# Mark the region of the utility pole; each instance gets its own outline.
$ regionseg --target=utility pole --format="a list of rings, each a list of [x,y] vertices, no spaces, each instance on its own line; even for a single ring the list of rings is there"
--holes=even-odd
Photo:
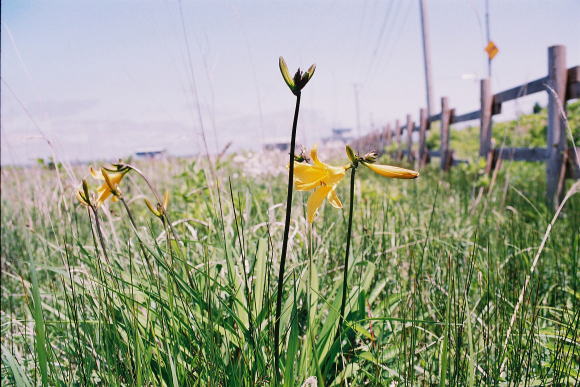
[[[425,79],[426,89],[427,111],[427,116],[430,117],[433,113],[432,109],[433,95],[432,87],[431,66],[430,44],[428,32],[428,17],[426,5],[426,0],[419,0],[421,21],[422,37],[424,60]]]
[[[491,40],[490,33],[490,25],[489,4],[489,0],[485,0],[485,8],[486,6],[485,12],[486,32],[486,36],[487,42],[488,44]],[[492,79],[491,78],[491,72],[492,74],[491,68],[491,64],[492,60],[490,56],[488,54],[488,78]]]

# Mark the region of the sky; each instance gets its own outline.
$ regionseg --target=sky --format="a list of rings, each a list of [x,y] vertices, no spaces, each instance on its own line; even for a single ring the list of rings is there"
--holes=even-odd
[[[297,140],[311,146],[330,134],[332,127],[351,128],[362,135],[410,114],[416,119],[426,100],[418,0],[366,0],[268,1],[242,0],[184,1],[158,0],[77,1],[3,0],[1,22],[1,164],[31,163],[39,157],[70,161],[122,158],[144,149],[165,149],[174,155],[189,155],[204,151],[219,152],[231,141],[233,150],[258,149],[269,140],[289,137],[295,99],[282,80],[278,67],[278,56],[284,56],[291,71],[317,63],[315,75],[303,92]],[[567,46],[567,67],[580,64],[580,0],[489,0],[491,38],[501,50],[492,65],[492,85],[494,93],[547,75],[547,48],[557,43]],[[440,98],[446,95],[458,114],[479,108],[479,79],[486,76],[485,0],[427,0],[431,49],[435,113],[440,106]],[[546,103],[545,95],[538,94],[507,105],[504,116],[529,111],[534,102]],[[359,102],[359,121],[356,112],[355,94]]]

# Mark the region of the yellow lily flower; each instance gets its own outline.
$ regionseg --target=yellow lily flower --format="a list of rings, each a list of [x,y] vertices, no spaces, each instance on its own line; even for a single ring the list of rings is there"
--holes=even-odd
[[[119,184],[124,176],[129,170],[115,171],[109,171],[102,167],[100,171],[94,170],[91,166],[90,172],[93,177],[100,180],[105,180],[103,184],[97,189],[97,206],[99,206],[106,201],[107,198],[116,191]],[[112,201],[118,201],[117,195],[113,195]]]
[[[419,176],[419,172],[412,170],[402,168],[393,166],[376,164],[367,163],[363,162],[363,164],[374,172],[382,176],[390,178],[407,179],[414,179]]]
[[[295,186],[298,191],[304,191],[315,190],[309,198],[307,204],[307,216],[308,222],[312,223],[316,215],[318,209],[326,198],[333,207],[338,208],[342,208],[342,204],[335,191],[336,185],[344,178],[346,171],[346,167],[339,167],[331,166],[322,162],[318,158],[317,148],[315,145],[310,152],[313,164],[309,164],[304,162],[294,162],[294,179]]]

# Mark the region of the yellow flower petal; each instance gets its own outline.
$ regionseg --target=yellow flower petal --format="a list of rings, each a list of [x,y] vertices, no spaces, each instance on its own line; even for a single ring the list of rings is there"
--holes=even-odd
[[[294,176],[297,181],[304,183],[318,181],[326,175],[323,170],[306,163],[294,162]]]
[[[169,191],[165,191],[163,201],[163,210],[166,211],[167,211],[169,202]]]
[[[394,166],[373,164],[364,163],[364,165],[370,169],[374,172],[382,176],[391,178],[408,179],[413,179],[419,177],[419,172]]]
[[[89,206],[89,204],[87,200],[85,199],[83,191],[76,191],[76,195],[77,199],[81,204],[85,206]]]
[[[155,216],[160,217],[161,217],[161,213],[157,210],[147,198],[144,198],[145,203],[148,208]]]
[[[311,79],[314,73],[316,68],[316,64],[312,64],[307,71],[308,77],[308,79]]]
[[[311,153],[311,158],[315,166],[322,168],[325,168],[327,165],[321,162],[318,158],[318,154],[317,145],[314,145],[311,150],[310,155]]]
[[[344,178],[346,171],[344,167],[337,167],[327,166],[327,177],[322,181],[328,185],[334,185],[341,181]]]
[[[100,171],[93,170],[92,166],[89,170],[91,175],[95,178],[106,181],[97,189],[97,206],[99,206],[105,202],[111,195],[113,190],[116,190],[122,179],[128,170],[116,172],[111,172],[102,167]],[[114,195],[111,201],[119,201]]]
[[[316,190],[309,198],[307,204],[307,218],[309,223],[313,223],[314,218],[318,209],[322,204],[325,199],[332,188],[331,186],[322,186]]]
[[[108,187],[106,183],[105,183],[97,190],[98,195],[97,200],[97,206],[99,206],[103,203],[104,203],[107,198],[111,195],[111,191]]]
[[[96,170],[91,166],[90,168],[89,166],[89,171],[91,175],[93,178],[102,180],[104,179],[101,172]]]
[[[118,185],[124,176],[126,172],[110,172],[102,168],[101,170],[101,174],[102,174],[104,179],[107,180],[108,178],[108,181],[114,189]]]
[[[317,150],[315,146],[311,151],[311,155],[314,165],[303,163],[295,163],[295,179],[297,183],[306,184],[310,185],[310,183],[319,182],[323,182],[328,185],[332,185],[338,183],[345,175],[345,166],[337,167],[331,166],[322,162],[318,159]],[[304,188],[304,190],[315,188],[315,186],[311,186],[310,188]]]
[[[309,222],[312,223],[316,215],[317,210],[322,204],[325,198],[328,199],[330,204],[336,208],[342,208],[342,204],[335,192],[335,186],[345,177],[347,166],[341,166],[337,167],[326,164],[320,161],[318,157],[317,147],[313,146],[310,153],[313,165],[301,162],[294,162],[294,182],[296,190],[301,191],[316,190],[309,198],[307,205],[307,217]]]
[[[316,188],[322,185],[322,179],[321,179],[305,183],[299,182],[295,182],[295,187],[297,191],[308,191]]]
[[[341,202],[336,193],[334,185],[327,196],[327,199],[332,206],[339,209],[343,208],[342,202]]]

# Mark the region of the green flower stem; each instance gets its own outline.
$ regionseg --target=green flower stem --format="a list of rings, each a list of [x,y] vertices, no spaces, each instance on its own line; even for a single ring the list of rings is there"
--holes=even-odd
[[[286,260],[291,214],[292,197],[293,193],[294,165],[296,131],[299,112],[301,92],[296,93],[296,102],[292,129],[290,149],[289,160],[289,168],[286,209],[285,224],[282,249],[279,269],[275,319],[274,336],[274,365],[276,382],[278,382],[279,376],[279,352],[280,330],[280,323],[282,304],[284,273]]]
[[[351,168],[350,191],[350,196],[349,213],[347,235],[346,249],[344,263],[343,279],[342,296],[342,300],[340,310],[340,316],[339,323],[335,339],[340,338],[343,322],[344,324],[344,315],[346,303],[348,283],[347,284],[348,276],[350,246],[352,229],[352,225],[354,202],[354,197],[355,177],[356,167]]]

